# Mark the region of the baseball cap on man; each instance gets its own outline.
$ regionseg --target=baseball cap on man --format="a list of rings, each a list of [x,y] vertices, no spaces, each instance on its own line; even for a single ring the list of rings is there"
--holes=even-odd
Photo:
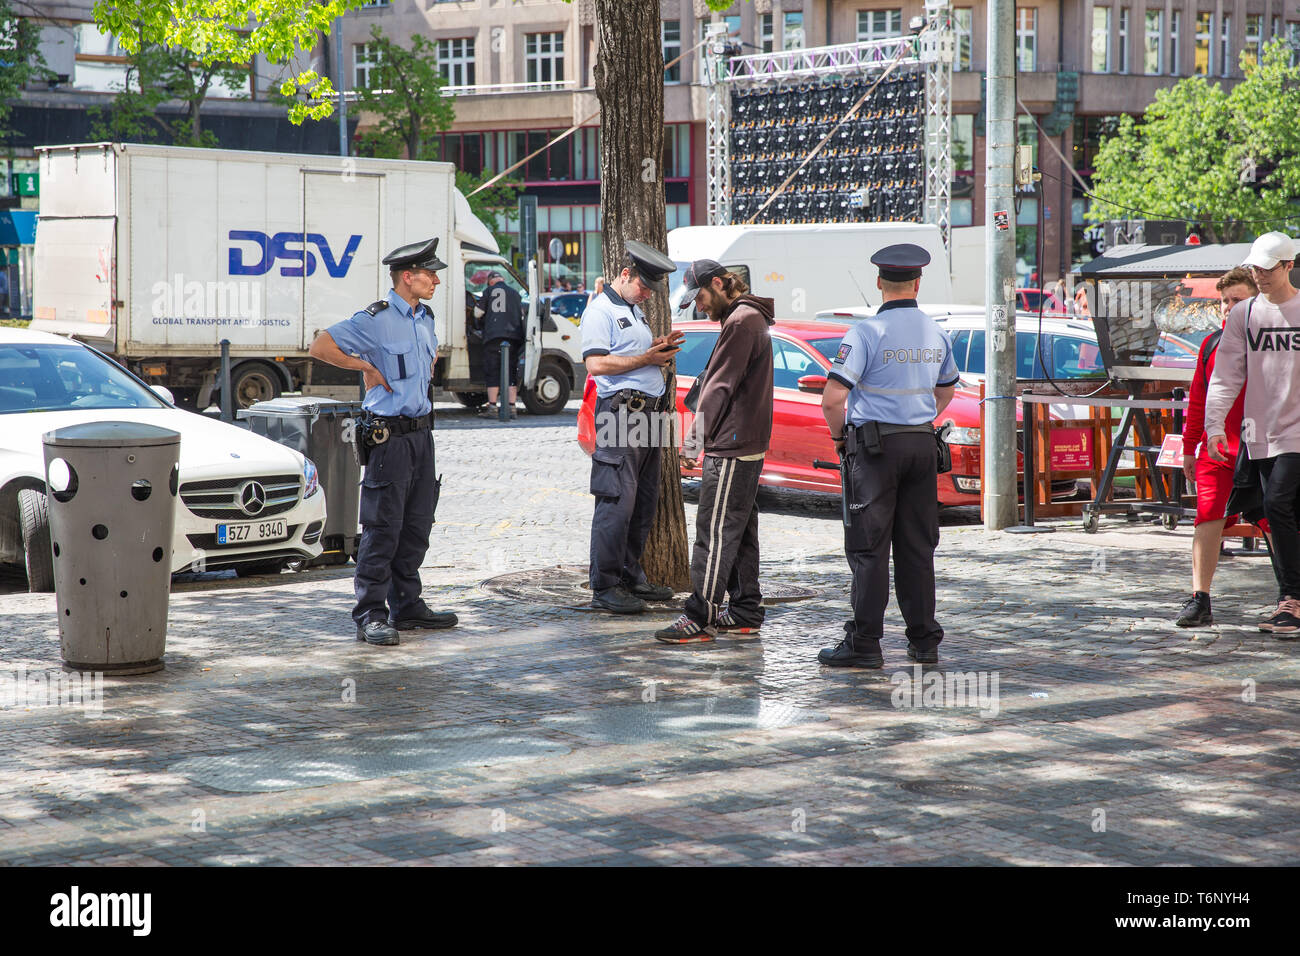
[[[725,276],[727,270],[716,261],[708,259],[696,260],[687,268],[684,279],[684,293],[681,304],[683,307],[693,303],[701,287],[709,284],[713,278]]]
[[[1295,244],[1291,238],[1283,233],[1274,231],[1262,235],[1253,242],[1249,254],[1242,264],[1246,266],[1254,266],[1264,270],[1270,270],[1276,267],[1280,261],[1293,261],[1296,257]]]

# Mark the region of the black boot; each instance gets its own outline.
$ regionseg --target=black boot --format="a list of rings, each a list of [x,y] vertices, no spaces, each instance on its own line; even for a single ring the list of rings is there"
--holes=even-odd
[[[1192,596],[1183,606],[1175,623],[1180,627],[1201,627],[1213,624],[1210,596],[1207,592],[1197,591]]]

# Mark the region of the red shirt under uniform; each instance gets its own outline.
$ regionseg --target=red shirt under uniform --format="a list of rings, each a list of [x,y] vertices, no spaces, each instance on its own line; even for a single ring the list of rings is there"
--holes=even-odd
[[[1197,512],[1195,524],[1224,518],[1228,500],[1233,488],[1234,465],[1237,454],[1245,397],[1244,388],[1236,398],[1225,420],[1227,463],[1216,461],[1209,456],[1209,450],[1205,442],[1204,423],[1205,401],[1217,351],[1218,336],[1209,336],[1202,342],[1188,399],[1188,408],[1184,426],[1183,443],[1184,454],[1197,454],[1195,469],[1197,492]],[[1237,515],[1227,516],[1229,526],[1236,523]]]

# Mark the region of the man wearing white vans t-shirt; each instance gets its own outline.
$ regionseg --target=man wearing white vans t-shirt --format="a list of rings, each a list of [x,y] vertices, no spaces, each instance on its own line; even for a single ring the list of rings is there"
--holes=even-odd
[[[1300,298],[1289,277],[1297,254],[1293,240],[1281,232],[1269,232],[1255,240],[1243,265],[1249,268],[1261,294],[1236,305],[1229,314],[1219,346],[1205,404],[1205,439],[1211,458],[1225,462],[1225,420],[1241,389],[1245,387],[1241,440],[1252,461],[1257,461],[1264,484],[1264,509],[1273,533],[1272,542],[1281,582],[1278,609],[1258,626],[1283,640],[1300,637],[1300,447]]]

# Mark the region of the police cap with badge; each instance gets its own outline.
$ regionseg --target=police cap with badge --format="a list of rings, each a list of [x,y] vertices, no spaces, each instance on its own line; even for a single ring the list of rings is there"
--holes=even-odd
[[[666,292],[665,277],[675,271],[677,267],[672,259],[647,244],[629,239],[625,244],[625,250],[628,260],[628,267],[635,269],[640,279],[647,287]]]
[[[422,269],[437,271],[448,267],[436,255],[439,238],[434,238],[429,240],[415,242],[397,248],[382,260],[383,264],[389,266],[390,270],[409,269]]]
[[[870,262],[877,267],[882,280],[890,282],[905,282],[915,280],[921,276],[923,268],[931,262],[930,254],[922,247],[909,243],[900,243],[885,247],[871,256]]]

